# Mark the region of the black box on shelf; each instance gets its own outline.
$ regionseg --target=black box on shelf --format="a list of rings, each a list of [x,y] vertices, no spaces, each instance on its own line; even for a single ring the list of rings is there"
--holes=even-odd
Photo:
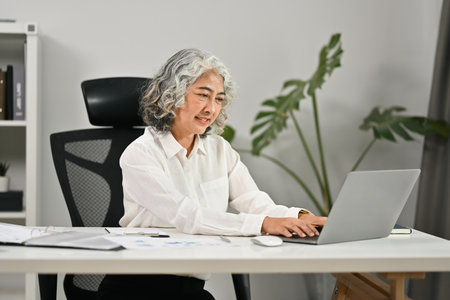
[[[23,207],[22,203],[23,195],[23,191],[10,191],[6,192],[0,192],[0,211],[22,211]]]

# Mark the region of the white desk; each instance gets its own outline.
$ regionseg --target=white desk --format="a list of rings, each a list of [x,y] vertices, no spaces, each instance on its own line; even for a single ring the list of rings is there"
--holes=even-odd
[[[383,272],[437,272],[450,271],[450,241],[438,238],[415,230],[410,236],[392,236],[381,239],[316,246],[286,243],[279,247],[271,248],[253,245],[248,237],[230,237],[233,247],[197,247],[185,249],[154,249],[144,250],[96,251],[89,250],[11,246],[0,246],[0,273],[147,273],[305,273]],[[173,230],[166,230],[173,238],[186,236]],[[91,228],[83,230],[96,230]]]

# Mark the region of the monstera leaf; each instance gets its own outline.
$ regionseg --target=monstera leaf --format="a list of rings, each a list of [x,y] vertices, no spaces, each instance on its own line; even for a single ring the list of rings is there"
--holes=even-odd
[[[257,134],[252,141],[252,154],[259,155],[261,151],[277,138],[278,133],[288,126],[286,124],[290,113],[299,110],[300,101],[308,96],[314,97],[316,90],[322,87],[326,75],[331,75],[334,69],[341,66],[340,60],[343,52],[340,39],[340,34],[335,34],[330,39],[329,43],[322,48],[319,55],[319,63],[317,69],[310,79],[306,81],[297,79],[289,80],[283,83],[282,94],[274,98],[265,100],[262,104],[264,110],[259,112],[255,118],[255,124],[251,129],[251,134]]]
[[[252,153],[258,156],[262,149],[270,144],[272,140],[276,139],[277,135],[282,129],[287,127],[286,123],[288,116],[288,111],[295,108],[298,109],[298,102],[295,98],[287,96],[279,96],[274,99],[269,99],[263,102],[261,106],[267,107],[272,110],[263,111],[259,112],[255,118],[256,124],[251,129],[251,134],[252,134],[261,129],[263,130],[261,134],[256,137],[252,140]]]
[[[405,111],[405,108],[398,106],[393,106],[382,111],[379,107],[375,107],[365,119],[359,128],[365,131],[372,130],[375,139],[384,139],[392,142],[396,142],[396,136],[408,141],[414,140],[410,133],[415,133],[421,135],[425,135],[436,134],[444,138],[448,137],[450,133],[450,126],[443,120],[437,120],[424,117],[398,115],[398,113]]]
[[[334,69],[341,66],[341,57],[343,53],[340,40],[340,34],[334,34],[330,39],[329,44],[321,49],[319,56],[319,64],[317,69],[309,81],[308,95],[312,96],[315,92],[315,90],[321,88],[325,80],[325,75],[331,75]]]
[[[221,135],[224,139],[230,143],[233,141],[235,134],[235,129],[234,129],[230,126],[226,125],[222,134]]]

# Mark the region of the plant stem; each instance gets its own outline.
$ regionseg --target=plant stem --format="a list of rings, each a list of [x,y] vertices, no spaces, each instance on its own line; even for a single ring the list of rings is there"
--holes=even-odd
[[[324,186],[318,170],[307,143],[302,131],[292,111],[290,110],[289,112],[292,120],[293,120],[296,129],[300,139],[303,147],[307,155],[309,161],[312,167],[320,187],[323,196],[323,194]]]
[[[332,206],[331,195],[329,187],[327,172],[325,163],[324,154],[321,135],[320,131],[318,111],[317,104],[316,96],[313,92],[311,96],[312,98],[313,107],[314,115],[314,119],[317,139],[320,157],[324,186],[325,190],[324,191],[324,200],[326,208],[326,211],[329,212]]]
[[[355,171],[361,162],[369,151],[376,141],[378,139],[374,138],[372,140],[364,150],[351,170],[351,171]]]
[[[268,155],[264,154],[261,153],[260,156],[276,164],[277,165],[289,174],[300,185],[308,196],[312,201],[322,216],[326,216],[327,214],[319,202],[311,191],[307,186],[303,180],[293,171],[280,161]],[[248,153],[252,154],[251,150],[235,149],[239,152],[244,153]]]

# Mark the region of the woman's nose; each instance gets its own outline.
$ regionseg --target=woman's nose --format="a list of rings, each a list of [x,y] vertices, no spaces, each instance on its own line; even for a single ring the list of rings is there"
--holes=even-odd
[[[204,109],[205,112],[210,112],[208,113],[214,114],[216,109],[216,105],[214,99],[209,99],[206,103]]]

